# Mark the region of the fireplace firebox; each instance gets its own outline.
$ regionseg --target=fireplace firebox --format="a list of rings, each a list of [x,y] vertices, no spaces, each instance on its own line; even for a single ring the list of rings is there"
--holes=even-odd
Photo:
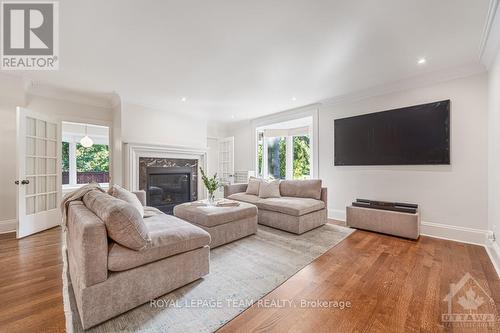
[[[167,214],[173,214],[173,207],[179,204],[192,201],[193,186],[192,181],[192,168],[188,167],[148,167],[147,172],[146,197],[148,207],[149,206],[155,207]]]

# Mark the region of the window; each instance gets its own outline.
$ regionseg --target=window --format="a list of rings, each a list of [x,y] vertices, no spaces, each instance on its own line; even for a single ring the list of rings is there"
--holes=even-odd
[[[264,141],[263,143],[264,137],[264,132],[262,131],[258,131],[257,134],[258,139],[257,146],[257,174],[259,177],[263,177],[263,157]]]
[[[63,122],[62,127],[63,132],[62,153],[62,181],[63,185],[71,187],[95,182],[103,184],[109,183],[109,161],[108,128],[101,126],[71,123]],[[92,146],[85,148],[80,142],[84,136],[88,136],[92,141]]]
[[[265,126],[256,130],[256,170],[259,177],[274,179],[295,179],[299,180],[311,178],[312,161],[311,154],[311,144],[312,118],[309,117],[283,123],[279,123]]]
[[[310,179],[310,159],[310,135],[304,135],[302,136],[293,136],[293,179]]]
[[[268,178],[275,179],[286,179],[286,141],[287,143],[286,137],[271,137],[266,139],[267,141],[268,176]]]

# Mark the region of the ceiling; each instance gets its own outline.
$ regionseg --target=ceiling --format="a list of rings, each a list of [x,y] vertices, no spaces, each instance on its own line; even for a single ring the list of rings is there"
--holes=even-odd
[[[336,0],[285,0],[265,1],[221,0],[147,1],[115,0],[60,1],[60,71],[23,72],[24,77],[72,89],[100,93],[116,92],[126,101],[165,110],[173,110],[219,120],[237,120],[253,118],[446,68],[478,62],[482,37],[488,12],[489,0]],[[418,65],[417,60],[423,56],[427,61],[425,65]]]

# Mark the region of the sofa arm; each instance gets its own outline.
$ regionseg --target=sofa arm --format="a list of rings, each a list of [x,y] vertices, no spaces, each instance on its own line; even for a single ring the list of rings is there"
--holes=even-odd
[[[70,203],[68,210],[67,231],[67,241],[68,261],[70,268],[70,272],[77,276],[72,276],[72,280],[80,289],[100,283],[106,280],[108,271],[107,263],[108,257],[108,245],[106,228],[103,222],[80,201],[75,201]]]
[[[137,197],[143,206],[146,206],[146,192],[144,190],[140,190],[139,191],[135,191],[131,192],[134,193]]]
[[[238,184],[234,184],[224,185],[224,198],[226,198],[231,195],[237,193],[246,192],[246,191],[248,184],[246,183],[240,183]]]
[[[328,209],[328,192],[326,187],[322,187],[321,192],[321,199],[319,199],[325,203],[325,208]]]

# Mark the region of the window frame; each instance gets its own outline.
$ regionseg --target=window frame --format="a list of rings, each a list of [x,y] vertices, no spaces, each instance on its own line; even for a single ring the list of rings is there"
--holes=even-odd
[[[68,152],[69,156],[69,184],[61,184],[63,192],[68,192],[79,188],[88,184],[77,184],[77,177],[76,154],[76,148],[81,139],[81,135],[78,135],[70,133],[65,133],[63,130],[62,135],[61,142],[68,142],[69,146]],[[109,138],[111,137],[111,127],[106,125],[94,124],[87,123],[88,126],[105,127],[107,130],[107,136],[99,135],[90,135],[95,144],[104,145],[108,145],[109,158],[109,167],[108,171],[110,181],[111,180],[112,162],[112,149]],[[100,186],[105,189],[109,188],[109,182],[107,183],[99,183]],[[62,123],[84,125],[86,123],[67,122],[62,120]]]

